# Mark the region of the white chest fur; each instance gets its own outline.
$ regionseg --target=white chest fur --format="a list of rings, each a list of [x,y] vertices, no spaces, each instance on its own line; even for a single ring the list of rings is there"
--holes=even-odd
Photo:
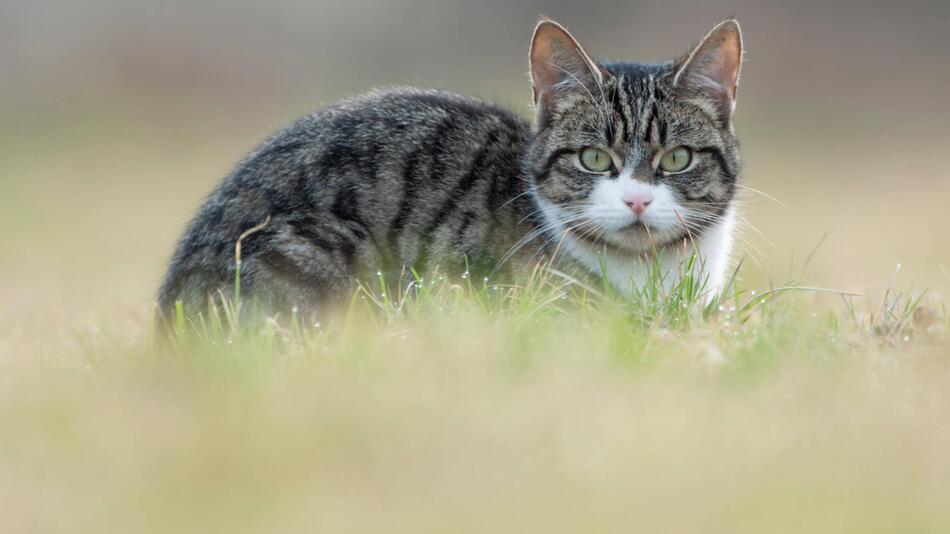
[[[734,208],[730,208],[723,218],[709,227],[702,235],[695,236],[692,243],[687,242],[682,246],[665,247],[660,254],[659,269],[665,286],[668,290],[681,279],[685,263],[696,253],[702,275],[706,280],[706,290],[712,295],[722,289],[730,259],[735,221]],[[562,226],[556,230],[562,237],[561,254],[568,254],[596,275],[604,272],[612,285],[625,294],[629,294],[648,283],[653,276],[656,260],[652,255],[646,254],[639,256],[617,253],[605,248],[598,251],[588,243],[581,242]]]

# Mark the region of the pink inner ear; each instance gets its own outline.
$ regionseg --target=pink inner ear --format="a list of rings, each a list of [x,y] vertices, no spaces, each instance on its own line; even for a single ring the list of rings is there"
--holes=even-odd
[[[542,95],[551,95],[557,86],[566,82],[582,84],[589,82],[594,75],[592,68],[585,59],[585,54],[578,43],[562,28],[554,23],[546,23],[542,22],[539,26],[532,42],[531,53],[531,69],[534,85],[534,95],[536,103]]]
[[[554,50],[553,43],[554,39],[546,36],[539,36],[536,40],[532,48],[531,61],[532,72],[535,79],[535,97],[537,98],[540,94],[558,83],[565,74],[555,67],[555,62],[556,54]]]
[[[715,76],[719,80],[721,85],[729,91],[729,96],[734,99],[735,98],[741,59],[741,50],[738,37],[732,36],[727,36],[719,48],[711,67]]]
[[[741,61],[741,38],[736,27],[728,28],[721,25],[704,40],[682,68],[678,82],[688,88],[717,99],[735,100]]]

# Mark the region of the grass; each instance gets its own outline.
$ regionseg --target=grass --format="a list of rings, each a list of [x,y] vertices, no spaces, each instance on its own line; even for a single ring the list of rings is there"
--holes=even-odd
[[[349,336],[386,336],[409,329],[423,331],[444,323],[497,331],[505,338],[517,341],[524,334],[568,332],[571,337],[614,340],[607,352],[612,358],[637,362],[652,362],[651,342],[665,337],[702,341],[701,345],[713,348],[720,363],[730,362],[732,368],[747,363],[756,368],[774,352],[800,349],[789,344],[789,337],[808,345],[809,350],[833,355],[843,350],[940,346],[948,329],[945,308],[935,301],[925,303],[926,292],[906,294],[895,290],[896,274],[877,305],[865,303],[862,311],[854,302],[864,296],[831,289],[802,286],[797,280],[761,291],[746,291],[737,284],[741,261],[720,292],[710,290],[701,263],[694,254],[675,272],[662,272],[657,258],[647,283],[628,296],[615,291],[604,276],[596,287],[560,271],[548,263],[538,264],[528,278],[515,285],[494,283],[488,278],[476,280],[466,272],[455,280],[437,271],[423,275],[413,271],[392,283],[381,272],[373,283],[361,283],[347,306],[316,321],[299,316],[296,309],[270,315],[255,309],[254,302],[241,302],[240,240],[236,247],[236,272],[232,299],[222,294],[209,298],[209,311],[187,317],[179,301],[176,305],[169,348],[151,331],[147,344],[171,350],[171,354],[195,353],[224,358],[247,352],[269,358],[315,354],[335,348],[341,349],[357,341]],[[839,306],[822,306],[815,299],[822,294],[840,298]],[[737,358],[746,346],[757,347],[754,359]],[[799,292],[812,299],[810,307],[788,297]]]
[[[223,302],[207,316],[178,317],[171,348],[146,331],[124,343],[107,331],[79,337],[81,344],[29,364],[8,367],[0,392],[0,501],[7,503],[0,525],[4,532],[370,532],[599,531],[730,532],[944,532],[950,525],[950,435],[944,424],[950,414],[950,369],[946,357],[947,317],[933,297],[903,294],[890,287],[881,302],[805,289],[793,284],[754,293],[735,282],[723,298],[710,301],[694,266],[666,291],[659,275],[633,299],[581,284],[542,266],[518,287],[429,273],[396,290],[381,279],[360,289],[346,308],[313,324],[297,316],[259,316],[247,302]]]
[[[541,264],[518,286],[414,272],[403,285],[380,279],[361,286],[346,307],[313,323],[296,314],[263,316],[241,299],[236,275],[235,300],[217,299],[208,313],[188,317],[179,305],[168,344],[142,318],[140,333],[124,343],[107,331],[71,335],[76,345],[63,344],[30,361],[8,359],[0,393],[0,501],[8,503],[0,528],[7,532],[537,531],[710,531],[733,532],[945,531],[950,525],[950,434],[943,423],[950,414],[950,369],[946,358],[948,317],[934,296],[898,292],[892,281],[879,302],[869,303],[859,296],[789,283],[758,291],[744,290],[735,272],[722,295],[711,297],[695,257],[674,274],[653,270],[651,281],[631,296],[620,296],[606,283],[594,287]],[[16,353],[16,342],[35,333],[10,331],[6,337],[7,353]]]

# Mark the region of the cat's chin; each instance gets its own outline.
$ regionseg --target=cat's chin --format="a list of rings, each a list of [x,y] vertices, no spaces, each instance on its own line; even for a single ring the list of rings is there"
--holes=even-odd
[[[680,245],[685,240],[689,237],[677,233],[672,235],[668,230],[658,229],[639,222],[635,222],[619,230],[607,230],[600,232],[579,233],[575,232],[570,233],[578,245],[596,252],[601,252],[605,250],[613,255],[637,256]]]

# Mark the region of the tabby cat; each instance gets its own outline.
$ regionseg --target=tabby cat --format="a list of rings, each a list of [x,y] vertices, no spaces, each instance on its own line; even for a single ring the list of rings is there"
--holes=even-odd
[[[473,276],[516,278],[540,261],[554,261],[559,269],[605,277],[626,293],[643,283],[655,261],[671,271],[697,250],[712,289],[722,284],[731,244],[740,157],[732,123],[743,45],[737,21],[719,23],[687,56],[662,64],[594,61],[562,25],[544,18],[536,27],[529,52],[535,114],[533,124],[490,103],[445,92],[399,88],[374,92],[332,105],[302,118],[262,143],[209,196],[179,242],[159,295],[159,308],[166,313],[180,300],[188,312],[200,311],[213,295],[232,295],[236,266],[235,245],[240,241],[242,292],[276,310],[294,308],[311,311],[354,289],[358,280],[375,280],[380,272],[392,280],[407,272],[470,270]]]

